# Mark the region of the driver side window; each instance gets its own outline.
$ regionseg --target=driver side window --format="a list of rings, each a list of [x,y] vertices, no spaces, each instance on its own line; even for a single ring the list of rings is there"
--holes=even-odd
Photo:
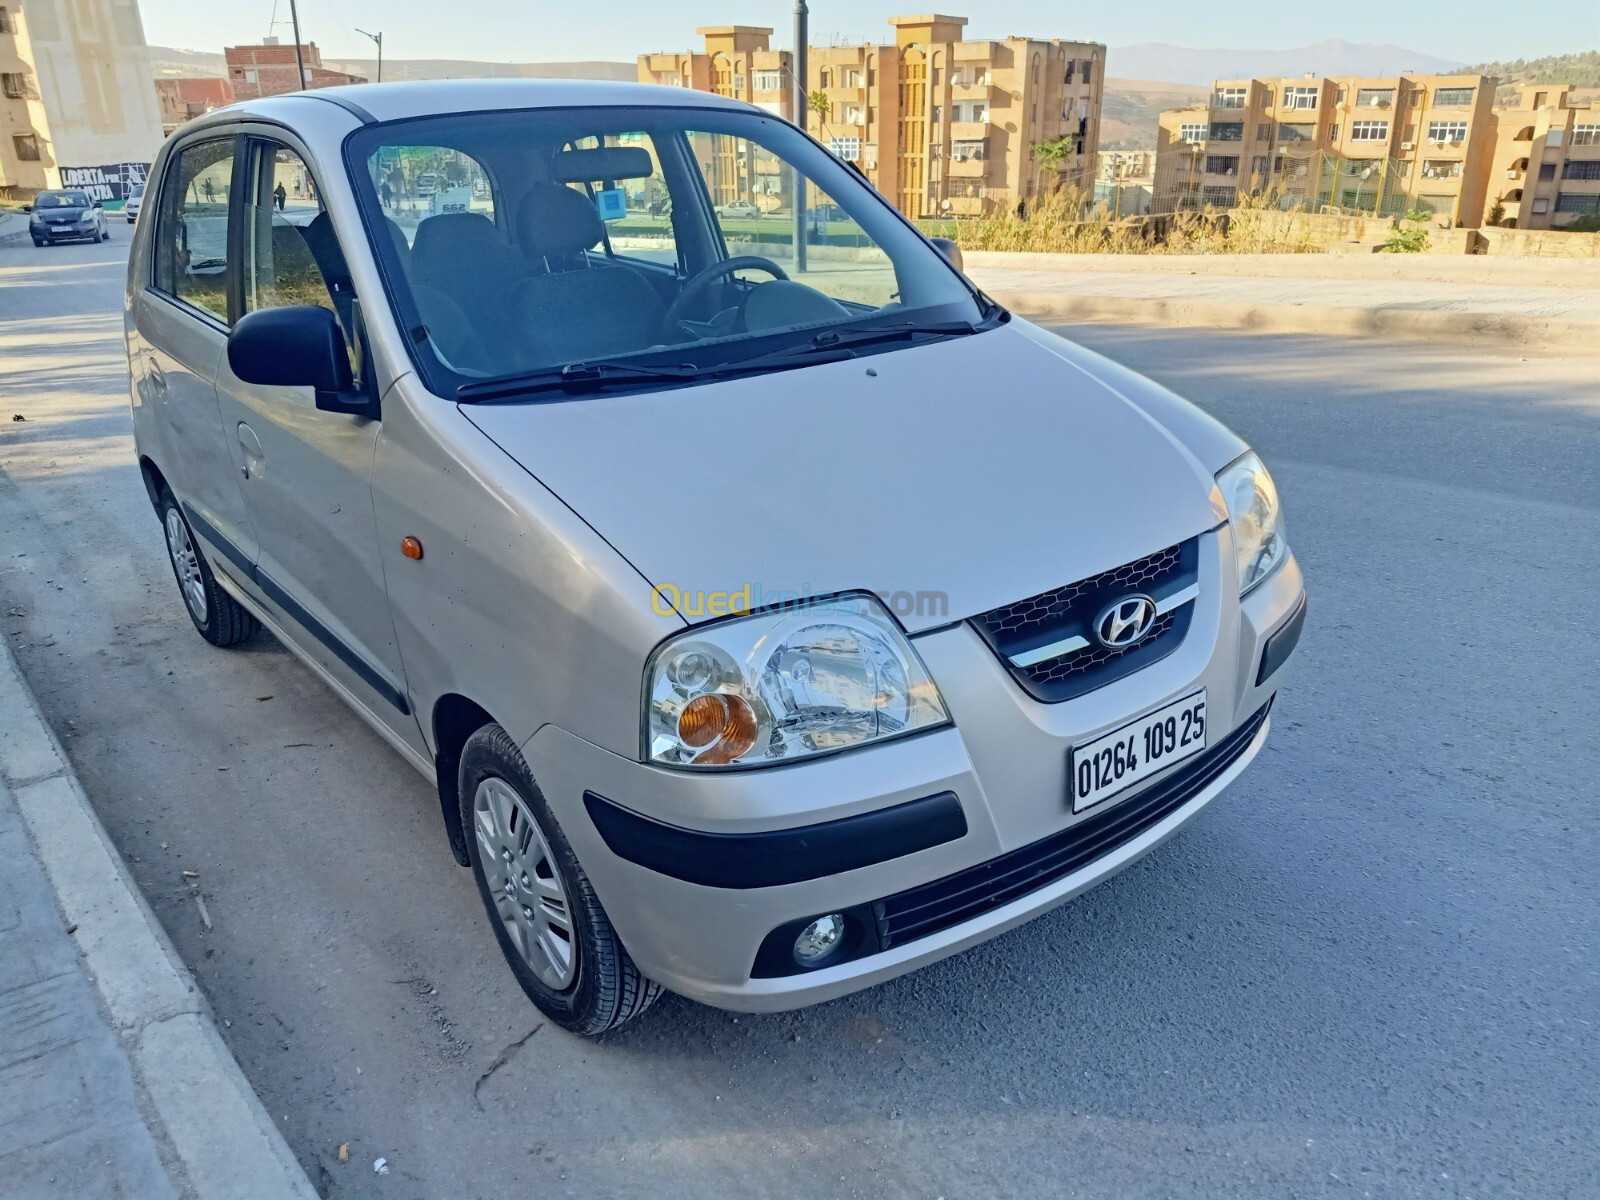
[[[757,255],[774,261],[796,280],[837,300],[877,308],[895,301],[899,290],[892,261],[822,187],[800,176],[806,257],[806,269],[800,272],[795,248],[796,171],[765,147],[747,138],[723,133],[692,132],[688,135],[695,162],[701,171],[729,256]]]

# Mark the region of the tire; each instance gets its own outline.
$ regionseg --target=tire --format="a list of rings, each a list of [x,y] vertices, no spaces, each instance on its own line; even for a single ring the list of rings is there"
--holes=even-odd
[[[186,519],[170,490],[163,489],[158,507],[169,552],[169,560],[187,612],[200,635],[213,645],[226,648],[237,645],[251,638],[260,628],[259,621],[219,585],[193,536]]]
[[[111,238],[109,228],[102,230],[98,240],[102,242],[108,242]]]
[[[498,724],[481,727],[468,740],[460,756],[459,789],[462,819],[473,873],[501,951],[526,994],[550,1021],[576,1034],[593,1038],[641,1014],[659,997],[661,987],[640,973],[614,930],[590,882],[512,739]]]
[[[42,239],[34,238],[33,243],[36,248],[44,247],[45,243]]]

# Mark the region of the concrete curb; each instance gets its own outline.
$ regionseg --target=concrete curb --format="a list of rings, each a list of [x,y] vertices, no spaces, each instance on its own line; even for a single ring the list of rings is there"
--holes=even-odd
[[[1477,312],[1448,312],[1385,307],[1341,308],[1312,305],[1263,305],[1237,302],[1086,295],[1003,287],[985,290],[1000,303],[1029,318],[1129,322],[1174,327],[1223,327],[1261,332],[1382,337],[1436,342],[1446,340],[1510,348],[1559,350],[1568,355],[1600,356],[1600,322]]]
[[[171,1149],[187,1178],[184,1195],[204,1200],[316,1200],[316,1192],[223,1041],[208,1004],[129,875],[39,709],[8,647],[0,645],[0,778],[8,784],[67,924],[77,926],[74,936],[87,973],[131,1063],[138,1088],[145,1094]]]

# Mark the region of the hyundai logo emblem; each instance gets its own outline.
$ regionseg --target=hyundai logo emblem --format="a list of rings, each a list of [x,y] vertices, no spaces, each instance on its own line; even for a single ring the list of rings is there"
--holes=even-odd
[[[1155,601],[1148,595],[1137,594],[1121,598],[1106,607],[1096,619],[1093,627],[1096,638],[1105,647],[1113,649],[1125,649],[1138,643],[1148,634],[1154,623],[1157,614]]]

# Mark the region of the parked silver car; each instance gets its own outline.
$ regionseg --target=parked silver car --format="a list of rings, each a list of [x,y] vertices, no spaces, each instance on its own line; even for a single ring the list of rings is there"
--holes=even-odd
[[[663,987],[730,1010],[776,1010],[826,1000],[896,976],[1011,928],[1109,877],[1194,819],[1259,753],[1306,603],[1269,472],[1236,436],[1167,390],[1003,311],[852,170],[787,122],[744,104],[681,89],[560,81],[483,80],[323,89],[238,104],[190,122],[161,148],[131,255],[125,320],[138,457],[190,618],[211,644],[236,645],[264,624],[437,786],[448,845],[474,871],[498,942],[529,997],[559,1025],[594,1035],[644,1010]],[[783,222],[744,244],[716,216],[747,185],[789,207],[795,177],[854,229],[830,246],[796,244]],[[426,171],[464,196],[462,212],[384,210],[378,197]],[[670,197],[670,222],[627,210],[622,191]]]

